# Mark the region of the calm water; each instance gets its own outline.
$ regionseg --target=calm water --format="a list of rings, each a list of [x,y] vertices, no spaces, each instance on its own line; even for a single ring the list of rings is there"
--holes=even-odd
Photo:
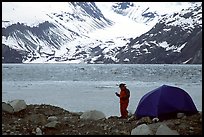
[[[119,115],[119,101],[114,93],[119,90],[117,85],[121,82],[125,82],[130,90],[131,94],[129,109],[130,111],[134,112],[141,97],[146,93],[164,84],[180,87],[188,92],[194,101],[198,109],[202,110],[202,65],[173,65],[161,64],[157,65],[147,64],[107,64],[108,65],[102,64],[2,64],[2,101],[8,101],[14,99],[24,99],[29,104],[38,104],[45,103],[59,106],[71,111],[85,111],[88,109],[97,109],[103,111],[107,116],[112,115]]]

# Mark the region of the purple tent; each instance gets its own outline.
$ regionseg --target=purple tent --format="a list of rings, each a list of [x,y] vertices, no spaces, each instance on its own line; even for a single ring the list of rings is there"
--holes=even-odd
[[[193,102],[193,101],[187,92],[180,88],[166,85],[164,85],[160,87],[149,92],[142,97],[139,103],[135,112],[135,116],[138,118],[148,116],[152,118],[155,117],[161,118],[162,117],[164,118],[166,114],[166,116],[180,112],[184,113],[189,114],[197,113],[198,112],[194,103]]]

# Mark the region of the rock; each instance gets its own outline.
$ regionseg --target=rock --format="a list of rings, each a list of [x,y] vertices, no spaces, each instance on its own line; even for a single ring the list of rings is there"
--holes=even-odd
[[[10,132],[10,135],[17,135],[13,132]]]
[[[17,99],[12,101],[11,101],[7,104],[9,104],[13,107],[14,111],[14,112],[18,112],[26,108],[27,105],[26,104],[24,100],[21,100]]]
[[[6,130],[6,133],[10,133],[11,131],[10,130]]]
[[[65,117],[64,116],[63,121],[68,122],[69,121],[69,117]]]
[[[80,127],[84,127],[86,125],[83,123],[78,126],[80,129]]]
[[[86,119],[93,120],[97,120],[102,119],[106,117],[104,113],[100,111],[94,110],[89,110],[91,111],[87,111],[83,113],[80,117],[80,119]]]
[[[47,120],[50,122],[59,120],[58,119],[56,116],[50,116],[50,118],[49,116]]]
[[[126,131],[120,131],[120,135],[130,135],[130,133]]]
[[[161,124],[161,122],[156,123],[148,124],[148,127],[152,130],[153,134],[155,134],[158,128]]]
[[[28,121],[32,122],[34,124],[46,124],[47,122],[47,117],[42,114],[31,114],[33,115],[29,115],[26,119]]]
[[[184,124],[186,123],[182,123],[177,127],[180,129],[184,130],[190,125]]]
[[[170,121],[166,122],[161,122],[161,124],[164,123],[169,127],[175,127],[176,126],[175,122],[176,123],[175,121]]]
[[[185,114],[183,113],[177,113],[177,118],[179,119],[185,116]]]
[[[179,121],[175,121],[175,125],[180,125],[182,123]]]
[[[133,114],[129,119],[128,117],[128,121],[132,121],[137,119],[136,118]]]
[[[49,122],[49,123],[45,125],[45,127],[50,128],[57,128],[57,124],[58,126],[60,122],[56,121],[51,121],[53,122]]]
[[[158,128],[156,132],[156,135],[179,135],[179,133],[177,131],[173,130],[170,129],[167,125],[163,123],[164,124],[161,124]]]
[[[189,132],[192,136],[194,133],[194,131],[190,130]]]
[[[155,117],[157,118],[153,118],[152,121],[154,123],[155,123],[159,122],[159,118]]]
[[[146,123],[144,124],[151,124],[152,123],[152,119],[151,121],[150,117],[142,117],[142,118],[138,120],[136,124],[138,125]]]
[[[142,124],[138,126],[131,131],[131,135],[153,135],[153,133],[151,129],[149,128],[150,127],[145,124]]]
[[[2,111],[10,113],[13,113],[14,111],[13,107],[11,105],[4,102],[2,102]]]
[[[38,126],[36,129],[36,135],[42,135],[42,131]]]
[[[33,130],[31,133],[31,135],[35,135],[35,131]]]
[[[115,129],[111,132],[117,135],[119,135],[119,130],[117,129]]]
[[[102,128],[105,130],[109,129],[108,128],[108,125],[106,125]]]
[[[181,118],[182,119],[186,119],[188,117],[186,115]]]

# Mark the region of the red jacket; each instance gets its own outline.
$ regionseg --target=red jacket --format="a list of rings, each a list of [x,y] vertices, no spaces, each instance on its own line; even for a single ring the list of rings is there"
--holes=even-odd
[[[120,93],[120,103],[127,103],[128,105],[129,101],[129,98],[130,94],[128,92],[130,91],[127,89],[125,90],[121,90]]]

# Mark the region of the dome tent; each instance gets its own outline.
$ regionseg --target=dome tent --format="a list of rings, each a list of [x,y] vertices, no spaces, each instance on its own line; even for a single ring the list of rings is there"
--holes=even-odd
[[[166,85],[163,85],[149,92],[142,97],[139,103],[135,112],[136,119],[137,118],[145,117],[147,116],[151,118],[157,117],[161,119],[164,119],[174,115],[177,113],[193,114],[198,112],[198,111],[192,99],[187,92],[180,88]]]

